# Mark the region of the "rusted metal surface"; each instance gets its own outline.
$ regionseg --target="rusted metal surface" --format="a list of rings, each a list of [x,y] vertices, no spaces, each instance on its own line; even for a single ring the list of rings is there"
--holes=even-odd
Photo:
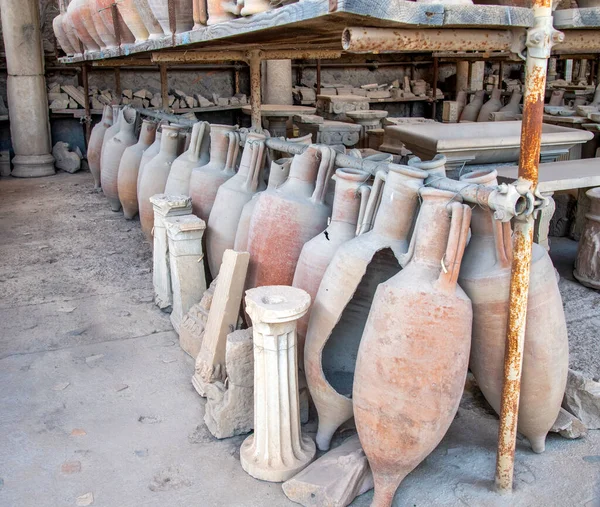
[[[165,62],[176,63],[194,63],[212,61],[244,61],[248,62],[251,55],[258,56],[259,60],[288,59],[333,59],[341,57],[341,51],[335,50],[316,49],[270,50],[257,50],[248,51],[238,50],[176,51],[164,51],[152,53],[151,61],[155,63]]]
[[[460,51],[468,48],[473,51],[508,51],[513,45],[515,36],[511,30],[450,29],[405,29],[358,27],[347,27],[342,34],[342,46],[344,50],[354,53],[376,53],[450,51]]]
[[[169,110],[168,87],[168,79],[167,68],[166,64],[162,63],[159,65],[160,75],[161,94],[162,102],[162,108],[165,112]]]
[[[251,116],[251,120],[252,128],[259,132],[262,130],[261,114],[260,110],[261,102],[261,60],[259,51],[251,51],[249,57],[248,62],[250,69],[250,94]]]
[[[554,54],[567,54],[596,53],[600,52],[600,30],[567,30],[564,41],[557,44],[553,51]]]
[[[151,58],[124,58],[120,59],[102,60],[92,62],[92,67],[112,67],[135,66],[152,66],[154,65],[150,59]]]
[[[89,143],[89,141],[91,134],[91,121],[92,121],[90,108],[89,89],[89,82],[88,65],[83,63],[82,68],[82,76],[84,92],[83,92],[85,103],[85,117],[83,120],[85,124],[85,131],[86,147]]]
[[[499,491],[505,494],[512,491],[522,369],[533,236],[533,214],[529,214],[516,218],[513,239],[513,254],[509,302],[509,313],[504,366],[504,378],[501,405],[495,482]],[[547,65],[553,43],[560,40],[561,35],[552,28],[551,0],[534,0],[533,6],[535,18],[534,27],[527,32],[527,46],[526,75],[519,164],[519,179],[522,185],[529,185],[532,191],[537,187]]]

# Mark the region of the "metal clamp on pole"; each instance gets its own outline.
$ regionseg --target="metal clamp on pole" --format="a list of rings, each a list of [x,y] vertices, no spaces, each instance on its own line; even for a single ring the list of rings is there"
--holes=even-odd
[[[533,207],[529,211],[516,216],[514,229],[508,324],[505,352],[503,389],[502,393],[495,482],[499,492],[506,493],[512,492],[515,453],[526,321],[533,236]],[[519,178],[517,186],[535,194],[538,181],[538,171],[540,155],[547,66],[553,44],[561,42],[565,36],[554,29],[551,7],[551,0],[534,0],[533,10],[534,16],[534,26],[528,30],[527,37],[526,77],[519,163]]]

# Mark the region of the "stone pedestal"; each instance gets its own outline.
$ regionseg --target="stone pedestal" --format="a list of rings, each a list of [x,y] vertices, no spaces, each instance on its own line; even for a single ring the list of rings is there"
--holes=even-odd
[[[206,284],[202,244],[202,238],[206,226],[205,222],[194,215],[188,214],[164,219],[168,240],[168,256],[170,271],[173,300],[171,318],[171,322],[178,335],[183,318],[194,304],[199,302],[207,288]]]
[[[359,141],[359,148],[367,148],[366,140],[367,131],[381,128],[381,120],[388,115],[388,111],[376,110],[369,110],[365,111],[350,111],[346,113],[349,118],[356,123],[361,126],[361,129]]]
[[[164,218],[190,214],[192,210],[191,203],[191,198],[186,196],[169,196],[165,194],[156,194],[150,198],[154,212],[153,243],[153,284],[155,296],[155,303],[162,310],[168,311],[172,304],[172,298],[171,279],[168,256],[168,243],[166,229],[164,223]]]
[[[310,134],[314,143],[330,145],[343,145],[348,148],[353,148],[359,141],[362,128],[359,124],[328,120],[325,120],[321,117],[312,115],[298,115],[294,117],[294,122],[298,128],[300,137]]]
[[[12,145],[14,152],[12,177],[39,177],[54,174],[54,159],[51,153],[51,145],[46,88],[40,29],[39,7],[37,0],[25,0],[17,4],[12,0],[1,0],[0,4],[7,70],[7,91]]]
[[[474,91],[483,90],[483,86],[485,66],[485,61],[476,61],[471,64],[471,70],[470,91]]]
[[[291,60],[266,60],[266,73],[263,104],[280,104],[293,105],[292,67]]]
[[[346,113],[349,111],[369,110],[369,98],[353,95],[327,95],[323,94],[317,96],[316,108],[319,115],[329,120],[344,121],[348,120]]]
[[[316,452],[315,443],[307,436],[301,434],[298,384],[296,336],[296,321],[306,313],[310,304],[310,296],[303,290],[285,286],[266,286],[248,290],[246,294],[246,310],[253,322],[254,356],[254,434],[247,438],[242,445],[240,452],[241,463],[244,470],[257,479],[274,482],[283,482],[294,476],[311,462]]]
[[[586,215],[586,220],[581,238],[579,243],[577,259],[575,264],[574,277],[584,285],[596,289],[600,289],[600,187],[589,190],[586,194],[591,200],[590,210]]]

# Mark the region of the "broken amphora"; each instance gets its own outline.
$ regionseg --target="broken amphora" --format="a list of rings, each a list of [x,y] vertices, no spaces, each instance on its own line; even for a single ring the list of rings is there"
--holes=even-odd
[[[478,116],[481,109],[483,105],[483,101],[485,96],[485,91],[479,89],[473,96],[471,100],[464,108],[460,116],[459,122],[473,122],[477,121]]]
[[[379,171],[376,176],[360,230],[369,231],[341,245],[336,252],[325,272],[313,304],[305,341],[304,366],[309,390],[318,412],[319,419],[316,439],[319,449],[327,450],[334,433],[340,425],[352,417],[352,401],[351,397],[357,351],[377,285],[393,276],[401,269],[408,247],[408,241],[418,203],[418,191],[428,174],[424,171],[390,163],[389,172]]]
[[[371,174],[364,171],[350,168],[339,168],[333,177],[335,181],[335,191],[330,223],[325,230],[304,244],[299,257],[293,277],[292,286],[305,290],[311,297],[311,301],[315,300],[322,278],[338,247],[356,236],[370,193],[370,187],[365,184]],[[299,364],[303,371],[304,345],[310,316],[311,308],[308,312],[298,320],[297,327]]]
[[[192,199],[193,214],[207,222],[218,190],[221,185],[235,174],[235,166],[239,149],[239,135],[236,131],[238,126],[211,124],[210,129],[210,154],[208,162],[200,166],[195,166],[191,172],[189,182],[189,194]]]
[[[501,99],[501,89],[495,87],[492,91],[491,97],[488,101],[483,104],[478,114],[477,121],[480,122],[485,122],[490,121],[490,115],[492,112],[496,112],[500,110],[503,106]]]
[[[326,227],[331,208],[325,203],[325,196],[334,166],[335,153],[331,147],[312,145],[300,155],[295,155],[292,161],[288,179],[279,188],[266,190],[257,197],[255,208],[249,224],[247,250],[250,254],[250,261],[246,283],[247,288],[275,285],[291,285],[299,256],[305,243],[314,237]]]
[[[165,188],[165,193],[169,195],[190,195],[190,179],[192,171],[196,167],[206,165],[209,161],[209,142],[210,124],[207,122],[199,122],[193,125],[189,148],[174,161]]]
[[[257,191],[263,190],[266,186],[262,178],[262,174],[266,153],[264,142],[266,138],[263,134],[248,132],[238,172],[219,187],[215,199],[208,221],[206,235],[206,243],[210,272],[213,278],[217,276],[225,250],[233,249],[238,225],[244,205],[248,202]]]
[[[422,202],[410,248],[410,259],[401,272],[379,285],[375,294],[358,353],[353,391],[354,415],[360,441],[373,472],[375,491],[371,507],[390,507],[399,483],[430,454],[443,438],[457,412],[467,374],[471,336],[472,310],[469,298],[457,283],[461,261],[468,235],[471,210],[469,206],[458,203],[455,193],[423,187],[420,192]]]
[[[118,174],[118,196],[123,208],[124,215],[126,219],[133,219],[138,212],[137,186],[139,166],[144,153],[152,144],[155,140],[157,124],[151,120],[143,120],[138,142],[125,150],[120,162]]]
[[[88,144],[87,157],[89,168],[94,180],[94,188],[99,189],[100,187],[100,159],[104,138],[108,128],[112,126],[113,122],[113,108],[105,104],[101,121],[96,124],[92,130]]]
[[[509,298],[511,271],[512,245],[510,224],[494,220],[492,211],[475,206],[473,210],[473,217],[471,227],[472,237],[466,249],[458,282],[473,302],[473,336],[471,348],[470,367],[484,396],[496,412],[500,413],[501,398],[504,375],[504,360],[509,310]],[[527,437],[534,452],[544,451],[546,435],[558,416],[566,384],[568,365],[568,346],[566,325],[562,303],[553,265],[545,249],[534,242],[532,249],[532,258],[527,309],[527,316],[519,408],[518,431]],[[474,184],[497,185],[496,171],[475,171],[463,176],[460,180]]]
[[[154,220],[154,212],[152,204],[149,199],[154,195],[163,193],[165,186],[172,164],[176,160],[179,140],[179,128],[172,125],[167,126],[165,124],[162,128],[160,152],[145,165],[138,188],[138,206],[140,219],[142,230],[149,242],[153,238],[151,233]]]
[[[118,194],[118,177],[120,161],[126,148],[136,144],[137,140],[135,132],[135,127],[138,114],[133,108],[125,107],[120,111],[119,122],[120,127],[119,131],[116,135],[106,142],[104,149],[103,157],[101,161],[102,166],[101,171],[101,183],[102,189],[111,207],[112,211],[119,211],[121,207]]]

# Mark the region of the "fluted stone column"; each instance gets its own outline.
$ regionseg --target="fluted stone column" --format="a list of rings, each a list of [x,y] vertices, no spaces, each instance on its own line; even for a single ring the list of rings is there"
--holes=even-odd
[[[7,65],[7,93],[9,112],[11,139],[14,152],[12,177],[39,177],[55,174],[54,159],[51,153],[51,145],[47,98],[44,71],[44,59],[41,38],[38,0],[0,0],[1,18]]]
[[[173,298],[172,309],[170,320],[175,330],[179,335],[181,322],[192,306],[200,301],[207,288],[206,284],[202,243],[202,238],[206,225],[204,221],[194,215],[189,214],[164,219],[168,240],[168,259],[169,263]]]
[[[241,463],[244,470],[257,479],[274,482],[282,482],[288,480],[309,464],[315,456],[315,444],[310,437],[302,435],[300,424],[296,337],[296,323],[307,311],[310,304],[310,296],[303,290],[286,286],[265,286],[246,291],[246,311],[252,320],[254,356],[254,433],[243,442],[240,452]]]
[[[162,310],[168,310],[172,305],[173,301],[172,297],[171,278],[168,256],[168,242],[166,229],[163,221],[168,217],[192,214],[191,198],[187,196],[171,196],[164,194],[156,194],[150,198],[154,212],[153,243],[153,284],[155,295],[155,303]]]

